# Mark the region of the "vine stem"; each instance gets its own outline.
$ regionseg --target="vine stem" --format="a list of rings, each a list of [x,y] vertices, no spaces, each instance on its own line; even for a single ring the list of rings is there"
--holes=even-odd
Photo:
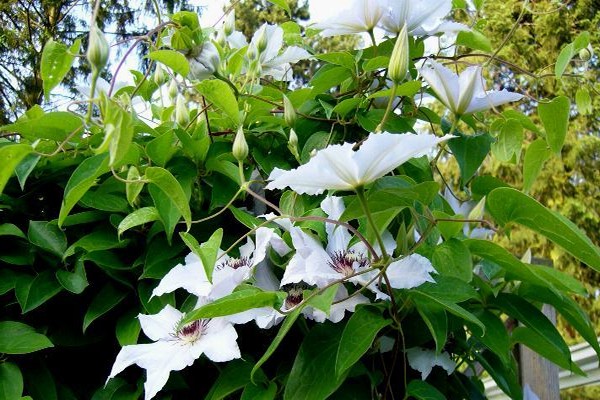
[[[388,261],[390,257],[387,253],[382,237],[374,221],[371,213],[368,207],[363,186],[356,188],[357,197],[367,218],[367,220],[374,232],[378,243],[379,244],[381,253],[383,257],[384,261]]]
[[[393,108],[394,98],[395,100],[397,89],[397,84],[393,82],[393,85],[391,89],[391,93],[389,99],[384,115],[381,121],[377,126],[375,130],[375,133],[381,133],[388,119]]]

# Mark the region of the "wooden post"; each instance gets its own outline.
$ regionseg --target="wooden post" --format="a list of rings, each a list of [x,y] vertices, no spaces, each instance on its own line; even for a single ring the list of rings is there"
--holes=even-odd
[[[523,345],[520,345],[519,358],[520,373],[521,383],[524,389],[527,384],[540,400],[560,400],[559,375],[559,368],[553,363],[547,360]],[[553,324],[556,324],[556,312],[554,308],[545,304],[541,310]],[[545,265],[551,268],[552,264],[550,260],[542,259],[532,258],[532,264],[541,265]]]

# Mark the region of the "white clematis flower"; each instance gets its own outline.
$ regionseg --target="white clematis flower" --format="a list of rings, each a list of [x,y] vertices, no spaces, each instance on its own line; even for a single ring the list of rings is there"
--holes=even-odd
[[[354,34],[372,31],[378,24],[386,11],[382,4],[381,0],[353,0],[346,9],[342,10],[333,17],[325,21],[312,25],[313,28],[323,30],[319,33],[325,37],[349,34]]]
[[[300,194],[306,193],[312,195],[320,194],[327,190],[353,190],[368,184],[385,175],[410,159],[427,153],[439,143],[454,137],[450,135],[439,137],[428,134],[393,134],[387,133],[375,134],[371,133],[357,151],[353,151],[354,143],[345,143],[341,145],[332,145],[320,151],[305,164],[288,172],[275,167],[268,179],[272,181],[265,187],[270,190],[288,187]]]
[[[444,21],[444,19],[450,12],[452,8],[452,0],[387,0],[385,10],[381,23],[382,28],[388,32],[396,35],[400,32],[405,22],[406,24],[408,33],[414,36],[421,36],[432,35],[442,32],[460,31],[469,30],[468,27],[462,24],[449,21]]]
[[[301,284],[292,284],[284,286],[284,289],[288,294],[280,310],[277,310],[271,307],[263,307],[249,310],[227,317],[228,320],[236,324],[243,324],[253,320],[256,322],[257,326],[263,329],[267,329],[280,323],[286,316],[279,311],[290,311],[299,305],[303,299],[303,292],[307,285]],[[356,305],[370,302],[365,296],[359,294],[347,299],[348,295],[347,289],[343,285],[339,285],[338,290],[334,298],[334,302],[340,301],[338,303],[332,304],[328,314],[322,311],[308,306],[303,308],[302,313],[306,318],[314,320],[320,323],[326,320],[336,323],[341,321],[344,317],[346,311],[354,312]],[[265,290],[272,291],[279,290],[281,283],[275,276],[269,267],[264,262],[256,267],[255,278],[255,285]]]
[[[190,51],[187,57],[190,67],[189,78],[197,80],[202,80],[210,78],[218,69],[221,61],[220,59],[220,55],[217,48],[211,40],[208,40],[201,45]]]
[[[442,367],[447,373],[449,375],[453,372],[456,367],[456,363],[451,359],[449,354],[445,352],[438,354],[434,351],[418,347],[407,349],[406,353],[410,367],[420,372],[421,372],[422,380],[425,380],[431,372],[434,366]]]
[[[370,255],[364,243],[360,241],[350,247],[351,233],[344,227],[326,222],[326,229],[328,240],[326,247],[313,237],[296,228],[290,231],[296,253],[287,266],[282,281],[283,285],[300,282],[304,282],[321,287],[359,272],[366,271],[360,275],[349,278],[348,281],[362,286],[366,286],[380,298],[388,298],[376,286],[377,281],[369,282],[377,275],[377,271],[367,271],[370,267]],[[321,207],[330,219],[339,219],[345,209],[342,198],[331,196],[321,201]],[[397,245],[390,233],[386,231],[383,235],[384,244],[387,252],[391,254]],[[376,247],[375,251],[381,254],[380,248]]]
[[[486,91],[484,87],[484,82],[481,66],[472,66],[467,68],[458,75],[454,73],[449,69],[434,61],[430,61],[430,65],[422,68],[420,73],[435,93],[440,101],[454,114],[459,117],[463,115],[486,110],[496,106],[521,99],[523,95],[505,90],[499,91],[492,90]]]
[[[291,64],[310,57],[310,54],[304,49],[294,46],[287,47],[280,55],[283,44],[283,29],[276,25],[271,25],[265,23],[254,34],[249,45],[249,52],[253,52],[257,54],[261,69],[260,76],[272,76],[275,80],[288,81],[292,80],[291,68]],[[266,47],[261,49],[264,43],[260,43],[266,39]]]
[[[205,320],[198,320],[180,327],[184,314],[168,305],[156,315],[138,315],[142,330],[154,343],[124,346],[117,356],[108,379],[112,378],[129,366],[135,364],[147,370],[147,378],[144,386],[145,390],[145,400],[151,399],[161,390],[168,380],[171,371],[178,371],[193,364],[196,359],[203,353],[211,360],[217,362],[224,362],[240,357],[240,351],[236,341],[237,333],[231,324],[223,318],[216,318]]]
[[[193,252],[186,256],[184,264],[178,264],[166,274],[152,293],[153,296],[159,296],[165,293],[169,293],[181,288],[201,298],[207,298],[214,301],[231,293],[241,283],[250,278],[253,268],[265,259],[268,246],[272,246],[275,251],[282,256],[288,253],[290,249],[272,229],[261,227],[256,230],[256,245],[249,237],[246,244],[240,247],[240,258],[235,258],[225,255],[221,251],[221,256],[214,267],[211,282],[208,278],[201,260]]]

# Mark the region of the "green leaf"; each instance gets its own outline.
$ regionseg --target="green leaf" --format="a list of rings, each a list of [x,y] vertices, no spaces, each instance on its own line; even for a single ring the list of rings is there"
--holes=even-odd
[[[336,377],[336,357],[340,341],[341,327],[337,325],[316,325],[306,336],[299,349],[286,384],[283,399],[288,400],[321,400],[326,398],[334,392],[341,384],[346,377]]]
[[[348,52],[330,52],[332,53],[327,53],[316,55],[315,58],[328,62],[328,63],[338,65],[344,67],[353,72],[357,71],[356,70],[356,61],[353,55]]]
[[[436,344],[436,350],[438,353],[442,351],[447,339],[448,321],[447,315],[444,308],[432,301],[424,298],[418,298],[413,298],[413,300],[418,312],[427,326]]]
[[[250,229],[254,229],[261,225],[264,221],[259,219],[245,211],[244,211],[233,206],[230,206],[229,209],[232,213],[235,219]]]
[[[493,352],[487,351],[481,352],[474,352],[473,356],[485,369],[497,384],[499,388],[503,391],[512,399],[517,400],[523,400],[522,389],[518,381],[517,368],[516,364],[512,359],[511,366],[506,366]]]
[[[492,144],[491,149],[495,157],[504,162],[509,161],[515,156],[518,161],[521,152],[521,148],[524,137],[523,131],[523,127],[519,121],[514,119],[508,119],[502,126],[501,130],[496,142]]]
[[[574,43],[570,43],[564,46],[560,52],[555,65],[555,73],[556,79],[560,79],[564,73],[571,60],[576,53]]]
[[[85,314],[83,324],[83,331],[84,333],[92,322],[108,312],[121,302],[127,296],[126,292],[114,286],[108,282],[100,291],[91,302]]]
[[[473,274],[473,266],[470,252],[463,242],[456,239],[450,239],[435,247],[433,253],[431,260],[434,267],[439,274],[446,276],[454,277],[466,282],[470,282]]]
[[[138,196],[141,192],[144,185],[144,181],[136,182],[132,182],[130,181],[141,180],[141,177],[138,170],[135,166],[130,166],[127,176],[126,191],[126,195],[128,203],[133,206]]]
[[[461,178],[462,182],[466,183],[472,178],[490,151],[493,140],[491,135],[485,133],[476,135],[462,135],[447,142],[460,168]]]
[[[41,158],[41,156],[36,154],[28,154],[17,166],[15,169],[15,174],[19,182],[21,189],[24,190],[26,181],[29,176],[34,169]]]
[[[310,298],[307,302],[307,304],[317,309],[322,311],[329,316],[331,306],[334,300],[336,294],[339,288],[337,284],[335,284],[325,289],[322,293]],[[307,290],[303,292],[303,298],[307,299],[313,292],[321,290],[317,288],[311,291]]]
[[[477,50],[481,50],[485,52],[492,52],[492,47],[491,42],[485,35],[480,32],[476,30],[470,30],[468,31],[463,31],[459,32],[456,40],[456,44],[471,48]]]
[[[496,188],[487,196],[486,209],[501,226],[510,222],[514,222],[529,228],[549,239],[556,244],[562,247],[568,252],[594,269],[600,270],[600,251],[582,231],[569,220],[557,213],[548,209],[532,198],[512,188]]]
[[[0,131],[14,132],[33,142],[38,139],[45,139],[60,142],[64,141],[67,136],[84,127],[81,118],[69,112],[61,111],[42,114],[34,118],[20,119],[16,123],[0,127]]]
[[[268,0],[269,2],[282,8],[291,16],[291,11],[289,5],[288,5],[286,0]]]
[[[132,114],[122,109],[117,103],[107,99],[103,109],[104,113],[103,118],[105,134],[104,142],[99,147],[96,151],[99,152],[104,148],[103,144],[107,143],[109,152],[109,166],[113,166],[122,161],[127,154],[133,138],[134,130]]]
[[[147,56],[148,58],[159,62],[172,69],[175,73],[179,73],[184,78],[188,75],[190,68],[189,63],[183,54],[177,51],[173,50],[158,50],[150,52]]]
[[[93,231],[89,234],[82,237],[70,246],[65,252],[63,256],[63,260],[74,254],[79,249],[89,252],[106,250],[124,247],[127,242],[119,240],[112,229],[100,228]]]
[[[564,96],[559,96],[548,102],[540,102],[538,106],[538,113],[546,132],[546,139],[551,150],[556,154],[560,153],[566,137],[567,133],[569,119],[570,105],[570,100]]]
[[[305,306],[301,304],[295,308],[292,312],[287,315],[283,321],[277,334],[271,342],[269,346],[261,358],[260,358],[252,369],[251,374],[251,379],[254,383],[254,377],[257,372],[262,365],[266,362],[275,351],[283,339],[289,331],[298,317],[299,317],[304,307]]]
[[[46,101],[49,101],[51,90],[59,85],[71,68],[76,55],[80,52],[81,39],[77,39],[69,49],[62,43],[50,39],[44,47],[42,53],[40,70],[43,83],[43,89]]]
[[[406,395],[414,398],[418,400],[445,400],[446,398],[442,393],[433,386],[424,381],[420,380],[412,380],[408,385]]]
[[[6,184],[12,175],[14,170],[27,155],[33,151],[32,147],[27,144],[12,144],[0,147],[0,160],[2,160],[0,168],[0,194],[2,193]]]
[[[141,330],[141,326],[137,317],[137,310],[132,310],[124,314],[118,319],[116,325],[115,330],[115,334],[118,341],[121,346],[131,345],[136,344]]]
[[[0,398],[7,400],[17,400],[21,399],[24,386],[23,385],[23,378],[20,369],[16,364],[9,362],[2,362],[0,365]]]
[[[586,376],[579,366],[571,360],[570,353],[564,354],[562,346],[550,341],[531,328],[525,327],[516,327],[511,334],[511,338],[514,343],[519,343],[523,344],[538,354],[564,369],[569,370],[581,376]]]
[[[259,290],[249,289],[244,289],[232,293],[226,296],[205,305],[189,313],[184,319],[183,324],[188,323],[200,319],[217,317],[230,315],[256,308],[265,307],[274,307],[278,301],[280,296],[277,292],[264,292]]]
[[[333,112],[338,114],[342,117],[344,117],[350,112],[357,109],[359,107],[363,100],[362,98],[351,98],[343,100],[339,103],[333,108]]]
[[[312,94],[315,95],[325,92],[326,90],[338,85],[347,79],[352,77],[352,72],[345,67],[337,66],[333,66],[330,68],[322,68],[314,75],[309,84],[312,88]]]
[[[276,396],[277,392],[277,384],[274,382],[268,382],[268,385],[261,384],[257,385],[250,382],[245,387],[240,400],[274,400]]]
[[[108,164],[108,154],[104,153],[85,159],[75,170],[69,179],[65,188],[64,196],[59,215],[58,222],[58,226],[61,227],[67,216],[72,209],[90,188],[95,185],[97,178],[110,170]]]
[[[5,224],[0,224],[0,236],[13,236],[18,237],[24,239],[28,239],[25,235],[16,225],[8,223],[3,223]]]
[[[122,233],[136,226],[142,225],[151,222],[159,220],[159,215],[157,209],[154,207],[144,207],[139,209],[138,209],[128,215],[119,223],[118,228],[118,236],[120,237]]]
[[[171,131],[169,131],[151,140],[146,146],[146,151],[151,160],[158,166],[164,167],[177,151],[178,147],[176,145],[177,139],[175,133]]]
[[[76,264],[74,271],[70,272],[65,270],[60,270],[56,272],[56,277],[61,286],[67,290],[75,294],[81,294],[89,284],[87,278],[85,271],[85,267],[83,261],[79,260]]]
[[[526,194],[531,189],[544,164],[552,155],[552,154],[545,140],[540,138],[531,143],[527,148],[524,159],[523,172],[523,190]]]
[[[576,104],[580,114],[585,115],[591,115],[593,112],[593,103],[589,91],[586,87],[579,87],[576,93]]]
[[[213,384],[209,392],[203,400],[219,400],[227,398],[230,395],[241,389],[250,382],[250,374],[252,370],[252,364],[245,360],[234,360],[227,363],[225,367],[220,372],[219,376]]]
[[[508,366],[511,359],[511,345],[507,330],[502,320],[494,314],[486,310],[481,311],[476,313],[477,318],[487,327],[485,335],[473,335],[472,337],[483,344],[496,354],[503,363]]]
[[[366,306],[357,307],[345,327],[338,346],[335,364],[335,376],[340,377],[354,365],[371,347],[374,340],[379,331],[393,322],[382,315],[382,310],[374,307]]]
[[[164,194],[168,196],[183,217],[187,225],[188,231],[191,226],[191,211],[189,205],[188,199],[181,185],[177,180],[170,172],[163,168],[157,167],[147,167],[145,175],[146,179],[152,184],[156,185]]]
[[[220,80],[205,80],[196,85],[197,89],[206,99],[206,100],[225,113],[229,117],[236,127],[240,124],[239,106],[236,98],[230,86],[226,83]]]
[[[48,348],[53,346],[52,342],[45,336],[36,332],[35,329],[23,323],[11,321],[2,321],[0,324],[0,353],[11,354],[27,354]]]
[[[38,307],[59,293],[63,289],[52,272],[53,271],[48,270],[41,273],[34,278],[27,276],[21,276],[16,280],[15,291],[15,295],[21,307],[23,313],[26,313]]]
[[[200,258],[207,277],[210,283],[212,280],[212,276],[220,248],[223,235],[223,228],[218,228],[207,241],[200,245],[192,235],[186,232],[180,232],[180,236],[189,249]]]
[[[537,334],[539,337],[552,344],[554,351],[561,355],[565,360],[570,360],[570,351],[560,334],[550,320],[536,307],[522,298],[514,294],[505,293],[501,293],[495,298],[490,300],[490,303],[500,308],[506,314],[514,318]]]
[[[67,248],[67,240],[64,233],[54,222],[38,221],[30,221],[28,232],[28,238],[31,243],[62,258]]]

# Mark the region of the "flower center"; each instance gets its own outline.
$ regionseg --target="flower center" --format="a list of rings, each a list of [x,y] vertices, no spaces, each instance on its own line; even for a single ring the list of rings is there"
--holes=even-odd
[[[289,310],[295,307],[301,303],[303,299],[303,292],[307,287],[307,285],[300,283],[298,284],[294,284],[286,285],[283,289],[287,292],[287,296],[284,302],[284,309]]]
[[[349,276],[355,273],[357,268],[362,268],[366,266],[369,262],[367,258],[361,253],[357,253],[351,250],[349,251],[337,251],[333,253],[330,257],[329,266],[335,271],[345,276]]]
[[[228,267],[233,269],[237,269],[246,266],[250,266],[250,261],[249,257],[242,257],[240,258],[230,258],[226,261],[218,265],[217,268],[218,270]]]
[[[208,319],[200,319],[187,324],[178,329],[175,334],[176,338],[186,344],[192,344],[196,342],[202,335],[206,333],[206,329],[210,320]]]

